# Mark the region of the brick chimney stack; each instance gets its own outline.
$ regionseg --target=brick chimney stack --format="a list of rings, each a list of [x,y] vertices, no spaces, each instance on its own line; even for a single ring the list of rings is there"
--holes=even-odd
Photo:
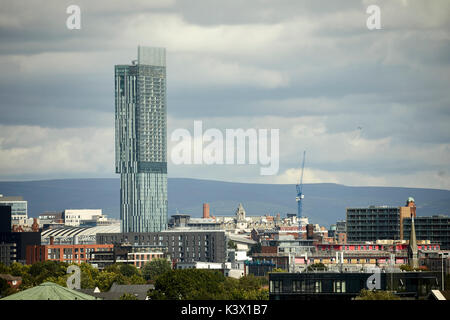
[[[207,219],[210,218],[210,208],[208,203],[204,203],[203,206],[203,219]]]

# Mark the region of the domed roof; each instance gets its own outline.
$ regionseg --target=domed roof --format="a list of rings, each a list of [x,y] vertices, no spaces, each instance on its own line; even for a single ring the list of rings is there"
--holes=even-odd
[[[407,203],[411,202],[415,202],[414,198],[412,197],[408,197]]]

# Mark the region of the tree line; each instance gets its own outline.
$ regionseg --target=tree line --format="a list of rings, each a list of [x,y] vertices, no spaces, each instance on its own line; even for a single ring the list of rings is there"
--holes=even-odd
[[[267,287],[268,279],[250,275],[237,279],[227,277],[217,270],[205,270],[197,269],[173,270],[170,262],[164,259],[154,259],[139,269],[133,265],[120,263],[111,265],[102,270],[98,270],[88,263],[76,264],[80,267],[81,275],[81,289],[93,289],[97,287],[103,292],[108,291],[114,283],[119,284],[154,284],[155,289],[148,292],[150,299],[188,300],[209,299],[227,300],[231,299],[240,300],[267,300],[269,295]],[[41,284],[50,281],[65,287],[68,278],[67,269],[70,264],[57,261],[45,261],[35,263],[31,265],[23,265],[19,263],[14,263],[9,266],[0,263],[0,274],[8,274],[22,278],[22,282],[18,289],[10,288],[4,279],[0,279],[0,298]],[[129,294],[120,298],[128,300],[135,299],[133,295]]]

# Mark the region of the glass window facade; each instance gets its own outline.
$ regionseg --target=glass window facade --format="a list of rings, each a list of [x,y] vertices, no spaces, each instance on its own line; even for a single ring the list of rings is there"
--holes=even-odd
[[[24,219],[28,218],[27,213],[27,201],[0,201],[0,205],[7,206],[11,206],[11,219],[13,222],[17,220]]]
[[[116,146],[115,150],[116,166],[116,171],[121,177],[121,194],[120,198],[121,232],[155,232],[167,229],[167,125],[165,48],[156,48],[138,47],[138,62],[131,65],[115,65],[115,134]]]

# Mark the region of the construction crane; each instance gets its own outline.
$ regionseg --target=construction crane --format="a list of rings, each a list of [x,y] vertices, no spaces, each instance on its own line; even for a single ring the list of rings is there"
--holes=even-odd
[[[302,203],[304,196],[302,191],[303,185],[303,177],[305,161],[305,157],[306,151],[304,151],[303,155],[303,159],[301,172],[299,184],[296,185],[297,193],[296,202],[297,200],[298,208],[298,215],[297,213],[298,219],[303,218],[302,211]]]

